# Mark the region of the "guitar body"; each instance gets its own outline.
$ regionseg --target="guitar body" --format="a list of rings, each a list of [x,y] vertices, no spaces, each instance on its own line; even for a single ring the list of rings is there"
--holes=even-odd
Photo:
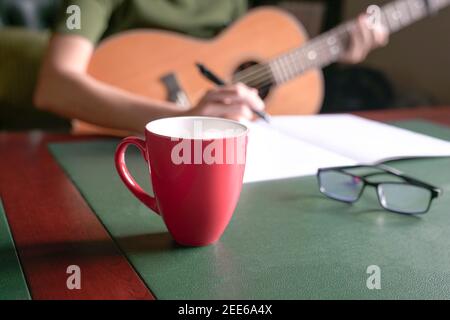
[[[215,86],[200,74],[196,66],[197,61],[204,64],[216,74],[228,82],[232,82],[233,76],[242,65],[251,62],[264,63],[277,56],[299,47],[307,41],[308,37],[302,25],[288,13],[272,7],[263,7],[251,11],[214,39],[210,40],[201,40],[171,32],[158,30],[131,30],[111,37],[102,42],[95,51],[88,67],[88,73],[98,80],[113,86],[135,94],[157,100],[168,100],[170,95],[167,84],[162,79],[170,74],[174,77],[192,105],[196,104],[206,91]],[[312,114],[319,112],[323,99],[324,89],[322,70],[313,69],[290,81],[272,88],[264,99],[267,107],[267,112],[273,115]],[[123,136],[129,133],[101,128],[74,119],[73,128],[74,133],[97,133]],[[190,108],[181,105],[180,110]]]
[[[95,50],[87,72],[100,81],[133,93],[153,99],[167,100],[169,95],[167,86],[161,79],[168,75],[174,75],[179,85],[185,92],[192,105],[196,103],[208,89],[214,86],[200,74],[195,63],[200,62],[227,81],[232,82],[233,75],[239,67],[248,62],[263,62],[300,46],[307,40],[307,35],[300,24],[289,13],[270,7],[264,7],[250,12],[213,40],[200,40],[165,31],[151,30],[133,30],[108,38]],[[289,82],[272,88],[266,98],[267,111],[271,114],[312,114],[318,112],[321,106],[323,97],[323,78],[320,70],[312,70]]]

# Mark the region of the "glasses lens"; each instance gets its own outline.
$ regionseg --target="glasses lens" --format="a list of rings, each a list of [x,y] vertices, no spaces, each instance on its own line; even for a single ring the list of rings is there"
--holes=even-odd
[[[321,192],[330,197],[334,199],[342,201],[351,202],[355,201],[358,199],[362,189],[364,186],[362,179],[353,176],[340,171],[331,170],[321,171],[319,175],[319,180],[320,188]]]
[[[408,214],[416,214],[425,213],[428,209],[432,196],[431,191],[422,187],[413,185],[397,183],[385,183],[378,186],[378,193],[381,204],[386,209]]]

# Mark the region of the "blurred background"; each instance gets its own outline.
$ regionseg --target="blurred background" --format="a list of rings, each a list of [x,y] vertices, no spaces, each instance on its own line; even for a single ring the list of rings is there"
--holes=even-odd
[[[326,95],[322,111],[323,113],[392,108],[410,108],[433,105],[450,105],[450,43],[449,39],[450,23],[450,7],[433,17],[426,19],[392,36],[389,45],[372,53],[363,64],[355,66],[334,64],[325,69]],[[0,130],[24,130],[39,128],[56,131],[65,131],[70,129],[70,121],[32,108],[32,97],[37,74],[52,26],[61,4],[60,0],[0,0]],[[381,5],[389,1],[367,0],[293,0],[284,2],[279,5],[292,12],[305,26],[312,38],[344,21],[355,17],[371,4]],[[272,1],[266,0],[267,5]]]

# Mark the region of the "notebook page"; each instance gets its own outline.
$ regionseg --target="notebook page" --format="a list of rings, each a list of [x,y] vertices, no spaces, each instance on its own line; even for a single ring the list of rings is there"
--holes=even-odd
[[[249,133],[246,168],[244,178],[244,183],[268,180],[280,179],[293,177],[316,174],[318,168],[325,167],[343,165],[354,165],[355,161],[300,140],[280,133],[264,123],[245,123],[249,128]]]
[[[320,115],[318,116],[289,116],[273,117],[272,126],[278,131],[283,133],[292,138],[296,138],[351,159],[360,164],[368,164],[380,162],[390,159],[417,157],[450,156],[450,143],[446,141],[374,121],[351,115]]]

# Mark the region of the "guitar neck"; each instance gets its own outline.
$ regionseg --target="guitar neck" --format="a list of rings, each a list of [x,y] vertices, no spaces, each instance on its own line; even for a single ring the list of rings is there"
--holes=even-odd
[[[349,45],[350,41],[350,35],[357,22],[354,20],[343,24],[331,30],[308,42],[303,46],[280,56],[272,60],[262,67],[266,69],[265,72],[270,71],[273,84],[282,84],[296,77],[313,68],[321,68],[339,60]],[[426,17],[436,13],[441,9],[450,4],[450,0],[398,0],[387,4],[380,8],[379,23],[383,24],[390,33],[394,33]]]

